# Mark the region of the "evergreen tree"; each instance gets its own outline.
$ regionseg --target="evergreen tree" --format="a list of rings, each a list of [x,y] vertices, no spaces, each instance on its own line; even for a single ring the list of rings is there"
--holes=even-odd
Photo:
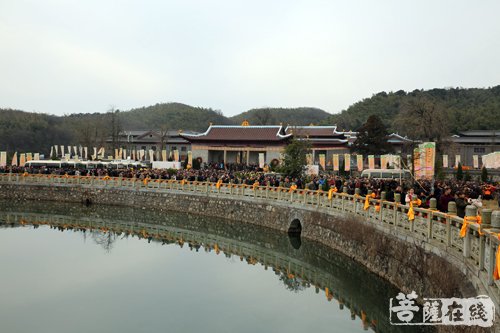
[[[378,116],[375,115],[371,115],[363,126],[359,128],[357,138],[352,147],[355,152],[366,155],[371,154],[375,155],[391,153],[393,150],[392,146],[388,142],[388,132],[386,127]]]
[[[280,171],[286,175],[292,177],[299,177],[303,175],[307,161],[306,155],[310,152],[310,143],[306,140],[301,140],[293,139],[286,147],[284,151],[283,158],[283,164]]]
[[[488,172],[486,168],[486,167],[483,166],[481,170],[481,181],[483,182],[487,182],[488,178]]]
[[[464,176],[462,167],[461,163],[458,163],[458,165],[456,175],[456,179],[460,181],[463,180]]]

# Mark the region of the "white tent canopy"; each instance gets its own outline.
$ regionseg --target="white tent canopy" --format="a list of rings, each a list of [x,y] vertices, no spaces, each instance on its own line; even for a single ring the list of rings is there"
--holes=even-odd
[[[500,152],[498,151],[485,155],[483,155],[482,158],[483,166],[487,168],[488,169],[495,169],[500,168]]]

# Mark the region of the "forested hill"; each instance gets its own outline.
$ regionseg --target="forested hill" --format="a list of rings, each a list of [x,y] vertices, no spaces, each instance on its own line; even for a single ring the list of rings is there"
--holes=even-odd
[[[365,122],[370,115],[378,115],[388,127],[390,131],[415,136],[414,126],[433,126],[440,128],[442,132],[452,134],[460,131],[474,129],[500,129],[500,85],[495,87],[482,89],[478,88],[467,89],[461,88],[422,90],[415,90],[411,92],[400,90],[396,92],[381,92],[354,104],[340,113],[332,115],[321,124],[336,124],[341,128],[356,130]]]
[[[211,109],[195,107],[179,103],[165,103],[151,106],[133,109],[132,110],[120,113],[121,126],[126,129],[142,129],[161,128],[177,130],[180,129],[198,131],[205,131],[210,123],[223,125],[234,123],[219,111]]]
[[[6,109],[0,109],[0,151],[48,152],[50,145],[82,145],[90,147],[102,145],[115,129],[130,130],[134,129],[143,130],[152,129],[205,131],[209,124],[240,124],[247,119],[251,125],[284,124],[298,125],[321,124],[337,124],[340,129],[358,129],[371,114],[378,115],[391,131],[407,135],[415,139],[440,139],[446,135],[469,129],[500,129],[500,86],[487,89],[466,89],[458,88],[448,89],[416,90],[412,92],[399,91],[387,93],[382,92],[356,103],[340,113],[332,115],[322,110],[313,108],[269,108],[253,109],[229,118],[225,117],[220,111],[177,103],[158,104],[126,111],[117,111],[104,113],[78,114],[59,116]]]
[[[217,124],[240,124],[246,118],[252,125],[265,124],[276,124],[280,122],[286,124],[307,125],[312,122],[316,123],[321,119],[325,119],[329,114],[321,110],[308,108],[288,109],[268,109],[252,110],[240,115],[230,118],[225,117],[220,111],[206,108],[194,107],[179,103],[165,103],[124,111],[114,110],[114,112],[85,114],[74,114],[59,116],[6,109],[0,109],[0,151],[15,151],[48,153],[51,145],[81,145],[90,147],[103,145],[114,129],[131,130],[148,130],[148,129],[205,131],[210,123]],[[267,120],[258,118],[258,114],[267,116]]]
[[[302,125],[317,124],[321,121],[327,119],[331,114],[320,109],[308,107],[301,107],[299,108],[266,108],[252,109],[237,115],[230,118],[234,123],[239,124],[246,120],[252,125],[269,125],[282,123],[285,125],[289,124],[298,126]]]

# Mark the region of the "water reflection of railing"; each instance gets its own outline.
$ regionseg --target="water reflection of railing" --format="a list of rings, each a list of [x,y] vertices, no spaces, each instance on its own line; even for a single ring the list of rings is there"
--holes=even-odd
[[[365,329],[371,328],[376,331],[391,331],[391,327],[386,326],[387,318],[386,311],[363,306],[370,301],[365,298],[363,293],[356,293],[359,299],[353,299],[353,290],[345,290],[347,284],[342,279],[301,259],[306,258],[318,250],[302,253],[299,259],[291,256],[286,252],[294,251],[286,238],[281,235],[282,244],[273,246],[269,243],[261,242],[257,245],[250,242],[233,239],[223,236],[161,224],[150,224],[142,222],[119,220],[112,220],[60,215],[19,212],[0,212],[0,227],[47,226],[63,231],[73,231],[91,235],[95,241],[102,239],[113,242],[119,237],[136,237],[152,242],[160,242],[164,244],[175,244],[181,247],[186,246],[195,251],[202,249],[207,252],[224,255],[229,258],[235,256],[251,265],[261,264],[265,270],[271,268],[288,289],[297,291],[310,286],[314,286],[317,292],[323,291],[328,301],[337,300],[340,308],[346,307],[350,310],[352,320],[357,316],[362,319]],[[111,250],[112,244],[104,242],[99,244],[107,251]],[[347,267],[348,265],[336,263],[338,266]],[[334,260],[340,260],[336,256]]]

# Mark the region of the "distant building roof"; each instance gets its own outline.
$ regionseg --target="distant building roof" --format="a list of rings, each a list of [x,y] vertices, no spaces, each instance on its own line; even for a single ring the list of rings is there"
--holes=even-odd
[[[287,126],[285,130],[286,134],[293,134],[294,136],[315,137],[326,137],[331,138],[333,137],[344,138],[344,133],[336,131],[337,126]]]
[[[463,144],[500,144],[500,130],[471,130],[459,132],[459,134],[453,135],[450,137],[451,141],[456,143]]]
[[[401,143],[401,144],[414,142],[410,139],[405,136],[404,137],[396,133],[390,133],[392,134],[388,135],[388,142],[391,143],[396,144]]]
[[[190,133],[181,133],[179,134],[190,142],[213,141],[211,142],[232,141],[262,141],[279,142],[291,137],[291,134],[286,134],[282,126],[277,125],[263,126],[247,126],[225,125],[210,125],[208,129],[203,133],[194,134]]]
[[[165,135],[166,138],[165,143],[187,144],[189,142],[180,136],[180,131],[174,130],[168,130],[165,134],[160,130],[154,129],[152,130],[125,130],[120,132],[117,140],[121,143],[125,142],[130,143],[156,143],[161,141],[162,135]],[[195,133],[197,132],[188,131],[184,133]],[[111,142],[111,138],[107,138],[107,142]]]

